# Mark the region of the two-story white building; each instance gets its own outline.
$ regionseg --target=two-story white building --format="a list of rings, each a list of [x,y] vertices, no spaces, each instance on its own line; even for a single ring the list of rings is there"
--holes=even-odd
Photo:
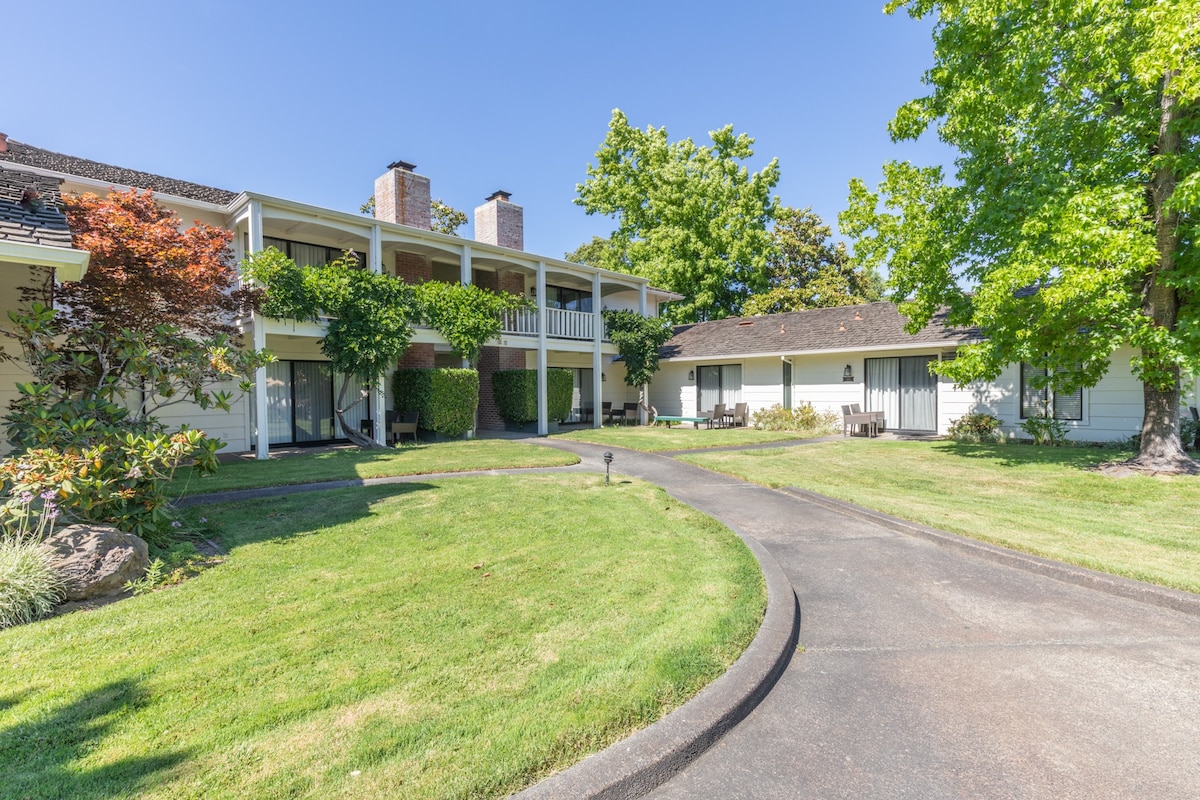
[[[571,420],[599,426],[605,420],[594,410],[609,401],[617,408],[637,397],[636,391],[625,386],[616,348],[605,339],[601,311],[606,308],[634,310],[656,316],[659,304],[679,296],[650,287],[645,279],[525,252],[523,238],[523,209],[505,192],[494,192],[475,211],[474,241],[430,230],[430,181],[406,162],[395,162],[374,182],[375,216],[332,210],[251,192],[233,192],[56,153],[4,138],[0,170],[58,181],[64,194],[131,188],[152,190],[159,203],[177,212],[182,220],[196,220],[233,231],[237,259],[272,245],[300,264],[323,264],[347,250],[355,251],[365,268],[411,283],[433,280],[472,283],[491,290],[523,294],[535,302],[532,309],[506,315],[501,336],[485,348],[480,359],[480,429],[504,427],[492,398],[491,374],[499,369],[535,369],[539,376],[539,432],[548,432],[545,369],[562,367],[574,372],[575,395]],[[335,378],[317,344],[324,332],[321,324],[256,317],[243,323],[245,345],[270,349],[279,360],[258,372],[253,393],[238,400],[230,414],[183,405],[171,406],[161,418],[170,426],[186,423],[226,442],[230,452],[254,450],[264,458],[271,447],[337,441],[333,410]],[[434,329],[419,327],[398,367],[463,366],[463,361]],[[392,407],[386,375],[375,383],[369,402],[353,410],[352,423],[368,420],[377,440],[384,441],[384,411]]]

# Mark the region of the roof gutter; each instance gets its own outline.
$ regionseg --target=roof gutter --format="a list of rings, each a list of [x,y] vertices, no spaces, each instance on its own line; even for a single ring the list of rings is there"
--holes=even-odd
[[[90,257],[90,252],[75,249],[9,241],[0,241],[0,263],[10,264],[16,266],[34,266],[55,268],[57,279],[67,281],[79,281],[86,272]]]

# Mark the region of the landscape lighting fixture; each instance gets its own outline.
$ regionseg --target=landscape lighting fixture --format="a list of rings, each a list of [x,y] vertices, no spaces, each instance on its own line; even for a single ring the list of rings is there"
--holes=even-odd
[[[606,485],[610,485],[610,466],[613,460],[613,453],[610,451],[606,451],[603,455],[603,459],[606,466]]]

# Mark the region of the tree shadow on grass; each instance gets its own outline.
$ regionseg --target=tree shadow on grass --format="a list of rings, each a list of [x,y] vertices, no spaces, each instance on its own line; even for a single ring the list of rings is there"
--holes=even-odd
[[[1016,468],[1034,465],[1054,465],[1082,471],[1092,471],[1099,465],[1127,457],[1130,453],[1119,449],[1103,447],[1069,446],[1056,447],[1038,446],[1027,443],[974,444],[945,441],[934,443],[933,449],[954,456],[971,459],[984,459],[997,462],[1002,466]]]
[[[98,800],[120,796],[136,796],[166,779],[166,773],[189,757],[189,750],[163,749],[88,768],[79,763],[97,749],[121,721],[134,715],[150,701],[134,680],[119,680],[89,691],[67,705],[12,725],[0,724],[0,797]],[[23,694],[0,698],[0,708],[21,703]]]
[[[436,489],[433,484],[421,482],[407,482],[394,484],[319,490],[300,490],[281,496],[223,503],[207,507],[206,512],[216,520],[221,531],[220,539],[227,550],[243,545],[267,541],[280,543],[370,516],[372,504],[386,499]]]

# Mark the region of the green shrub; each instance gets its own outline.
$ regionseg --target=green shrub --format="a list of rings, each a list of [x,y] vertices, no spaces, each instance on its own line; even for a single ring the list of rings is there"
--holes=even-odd
[[[992,443],[1004,441],[1003,433],[999,430],[1002,423],[1000,419],[992,415],[983,413],[971,413],[952,421],[948,432],[952,440],[967,443]]]
[[[502,418],[515,424],[525,424],[538,420],[537,391],[537,372],[533,370],[504,370],[493,373],[493,389],[497,408]],[[573,373],[566,369],[547,369],[548,414],[549,420],[562,421],[570,417],[574,383]]]
[[[35,514],[40,515],[37,524],[40,529],[49,514],[62,514],[66,520],[109,524],[121,530],[138,535],[152,545],[168,546],[179,524],[164,492],[180,463],[192,461],[202,472],[215,469],[215,451],[222,443],[207,439],[202,431],[186,430],[170,434],[131,433],[107,435],[99,445],[69,449],[35,448],[0,461],[0,488],[9,498],[0,509],[0,527],[11,534],[32,530]],[[43,498],[44,504],[40,511],[33,508],[33,498]]]
[[[1044,415],[1029,418],[1022,422],[1020,426],[1023,431],[1030,435],[1035,445],[1046,446],[1058,446],[1065,443],[1068,426],[1062,421],[1048,415]]]
[[[20,538],[13,536],[0,537],[0,629],[27,623],[46,615],[63,599],[63,592],[61,578],[51,564],[52,551],[45,543],[32,538]]]
[[[479,395],[479,379],[477,370],[440,368],[436,369],[400,369],[395,372],[392,379],[393,399],[397,413],[415,411],[419,413],[419,428],[451,437],[461,436],[474,428]]]
[[[752,424],[756,429],[772,431],[800,431],[817,433],[824,432],[833,432],[838,427],[840,417],[832,411],[817,412],[811,403],[804,402],[791,409],[786,409],[781,405],[777,404],[768,408],[756,410],[751,417]]]

